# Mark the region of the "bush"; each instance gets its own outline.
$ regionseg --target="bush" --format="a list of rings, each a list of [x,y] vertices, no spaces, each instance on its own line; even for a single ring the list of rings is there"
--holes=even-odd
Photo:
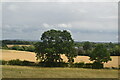
[[[28,46],[27,51],[34,52],[35,51],[35,47],[33,46]]]
[[[8,48],[14,50],[27,51],[34,52],[35,51],[35,47],[33,46],[21,46],[15,45],[15,46]]]
[[[83,63],[85,62],[81,62],[79,63],[75,63],[74,66],[75,67],[79,68],[83,68],[85,64]]]
[[[23,61],[22,61],[21,65],[24,66],[34,66],[36,64],[34,62],[30,62],[25,60]]]
[[[92,68],[93,64],[94,63],[86,63],[84,66],[84,68]]]
[[[0,60],[0,65],[6,65],[7,63],[8,62],[4,60]]]
[[[23,51],[27,51],[28,49],[28,47],[26,46],[21,46],[23,49]]]
[[[25,60],[23,61],[22,61],[18,59],[14,60],[12,60],[8,61],[8,64],[11,65],[15,65],[28,66],[34,66],[36,64],[34,62],[30,62]]]
[[[8,64],[11,65],[22,65],[22,61],[21,61],[18,59],[14,60],[12,60],[8,61]]]
[[[94,62],[93,65],[92,69],[93,68],[94,69],[99,69],[103,68],[103,64],[102,64],[98,62]]]
[[[4,43],[0,42],[0,49],[8,49],[8,46]]]
[[[40,62],[39,64],[38,62],[38,66],[45,67],[68,67],[68,63],[62,62]]]
[[[16,45],[11,47],[10,48],[10,49],[15,50],[19,50],[20,46]]]

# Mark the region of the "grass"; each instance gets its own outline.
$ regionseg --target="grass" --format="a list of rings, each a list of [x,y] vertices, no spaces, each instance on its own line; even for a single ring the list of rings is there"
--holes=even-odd
[[[2,77],[5,78],[117,78],[118,76],[118,70],[102,69],[91,69],[75,68],[49,68],[33,67],[19,66],[15,66],[3,65],[2,68]]]

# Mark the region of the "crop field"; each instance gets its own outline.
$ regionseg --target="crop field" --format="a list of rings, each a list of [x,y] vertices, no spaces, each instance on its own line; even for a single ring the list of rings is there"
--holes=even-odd
[[[7,47],[19,46],[32,46],[30,45],[7,45]]]
[[[35,62],[36,60],[36,59],[35,55],[36,57],[35,53],[31,52],[23,51],[9,50],[2,50],[2,54],[0,54],[1,57],[2,55],[2,60],[7,60],[5,61],[15,59],[26,60]]]
[[[15,59],[26,60],[36,62],[36,57],[34,56],[36,56],[34,52],[21,51],[11,50],[2,50],[2,54],[0,54],[1,57],[2,55],[2,60],[10,60]],[[104,67],[118,67],[119,63],[118,65],[118,60],[120,57],[119,55],[119,57],[117,56],[111,56],[112,60],[113,61],[109,61],[109,62],[104,64]],[[78,56],[74,59],[76,63],[77,62],[81,62],[90,63],[92,62],[90,61],[88,56]],[[67,57],[65,55],[61,55],[61,56],[66,63],[67,61]]]
[[[98,70],[100,69],[91,69],[75,68],[48,68],[34,67],[18,66],[13,66],[3,65],[2,68],[2,77],[5,78],[118,78],[118,70],[114,70],[102,69]]]

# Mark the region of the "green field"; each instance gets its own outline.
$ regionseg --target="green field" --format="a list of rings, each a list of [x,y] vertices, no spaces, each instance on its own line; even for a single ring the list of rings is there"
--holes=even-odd
[[[49,68],[33,67],[19,66],[15,66],[3,65],[2,68],[3,69],[2,72],[2,77],[5,78],[117,78],[118,76],[118,70],[102,69],[91,69],[75,68]]]

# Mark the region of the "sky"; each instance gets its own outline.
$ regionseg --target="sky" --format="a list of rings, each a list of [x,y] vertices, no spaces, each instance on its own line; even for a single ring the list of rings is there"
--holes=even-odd
[[[71,33],[72,37],[75,41],[82,41],[101,42],[117,42],[118,40],[118,3],[116,2],[71,2],[28,2],[15,2],[14,1],[12,2],[2,2],[2,39],[15,39],[34,40],[40,40],[40,38],[43,32],[51,29],[62,30],[67,30]],[[94,1],[96,0],[92,0]]]

